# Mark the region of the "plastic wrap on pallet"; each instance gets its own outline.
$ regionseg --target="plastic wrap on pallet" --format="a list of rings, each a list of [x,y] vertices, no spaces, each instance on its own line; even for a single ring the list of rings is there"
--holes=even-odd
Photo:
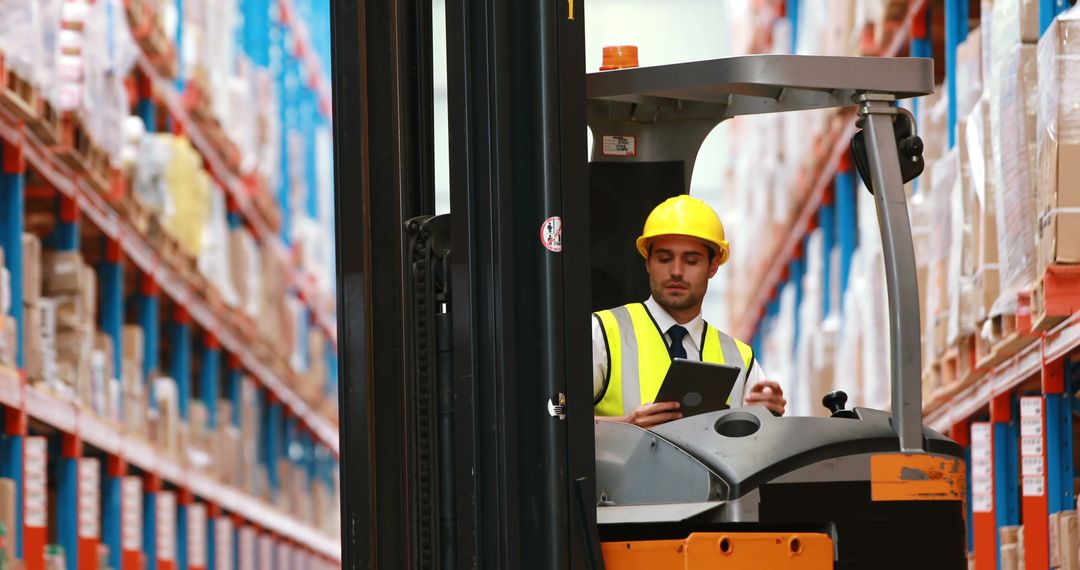
[[[974,108],[983,90],[982,41],[980,30],[976,28],[968,33],[967,39],[958,46],[956,55],[957,67],[956,73],[957,97],[956,112],[958,116],[965,116]]]
[[[98,0],[88,7],[89,11],[84,30],[83,50],[84,84],[81,106],[82,112],[81,117],[89,135],[112,160],[114,164],[119,164],[125,140],[124,122],[128,115],[128,94],[124,81],[134,67],[139,49],[132,36],[122,0]]]
[[[1037,206],[1039,241],[1038,276],[1053,263],[1080,263],[1080,157],[1080,78],[1080,9],[1074,8],[1060,16],[1047,30],[1038,45],[1037,159]]]
[[[225,303],[231,307],[237,306],[241,301],[231,278],[231,269],[234,263],[231,258],[230,233],[228,225],[225,192],[219,189],[210,193],[208,197],[210,205],[203,231],[201,243],[202,248],[198,256],[198,268],[205,278],[215,287]]]
[[[995,179],[1000,270],[1002,294],[992,310],[992,314],[1015,313],[1016,291],[1030,285],[1035,275],[1035,218],[1029,166],[1029,138],[1025,121],[1026,107],[1019,23],[1019,2],[995,2],[992,24],[992,56],[995,63],[992,69],[989,88],[991,115],[992,175]]]
[[[167,167],[172,160],[173,148],[172,142],[175,137],[170,134],[148,134],[140,138],[132,185],[132,193],[148,208],[153,212],[160,214],[166,211],[171,199],[167,186],[167,182],[164,175]]]
[[[163,222],[166,229],[177,239],[188,254],[198,255],[202,248],[203,231],[209,214],[212,181],[202,165],[202,158],[185,137],[174,137],[171,141],[171,158],[162,174],[169,199],[163,212]]]
[[[43,31],[44,22],[37,2],[24,0],[0,0],[0,51],[4,56],[5,65],[20,76],[35,84],[39,84],[38,74],[41,70],[45,54]]]

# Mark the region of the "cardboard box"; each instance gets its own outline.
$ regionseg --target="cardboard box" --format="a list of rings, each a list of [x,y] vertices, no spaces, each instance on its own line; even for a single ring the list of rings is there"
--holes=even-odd
[[[1039,0],[1020,0],[1020,33],[1021,41],[1028,43],[1034,43],[1039,41],[1040,37],[1039,4]]]
[[[1076,510],[1061,513],[1059,521],[1060,527],[1059,531],[1060,549],[1060,566],[1062,570],[1080,570],[1080,523]]]
[[[40,298],[32,304],[27,306],[24,311],[23,334],[24,372],[31,381],[43,380],[43,361],[44,355],[43,336],[41,320],[41,311],[38,306],[41,302]]]
[[[15,319],[5,315],[0,315],[0,366],[12,367],[16,367],[17,333],[18,324]]]
[[[1076,119],[1080,111],[1076,97],[1076,91],[1080,85],[1080,48],[1074,40],[1064,41],[1064,37],[1080,34],[1080,12],[1074,9],[1058,18],[1048,29],[1038,45],[1037,64],[1040,83],[1038,87],[1037,160],[1038,276],[1042,275],[1048,265],[1060,263],[1080,263],[1080,120]]]
[[[13,547],[14,541],[12,537],[15,529],[15,518],[17,505],[16,484],[14,480],[6,478],[0,478],[0,522],[4,525],[7,534],[3,543],[2,549],[5,553],[5,558],[9,561],[13,560],[15,552]]]
[[[1000,570],[1019,570],[1019,564],[1018,547],[1016,543],[1012,543],[1010,544],[1001,544],[1000,549],[1000,557],[1001,559]]]
[[[140,370],[144,362],[145,354],[145,341],[144,332],[141,326],[128,324],[123,326],[121,343],[122,347],[122,359],[131,361]]]
[[[39,238],[35,234],[23,233],[22,238],[23,276],[23,301],[25,305],[34,305],[42,293],[42,246]]]
[[[43,283],[44,293],[49,296],[72,295],[78,294],[82,287],[82,283],[85,276],[83,272],[83,259],[80,251],[46,251],[42,261]]]
[[[1048,529],[1049,547],[1049,559],[1051,568],[1059,568],[1061,565],[1062,542],[1060,533],[1061,525],[1061,512],[1049,515]]]

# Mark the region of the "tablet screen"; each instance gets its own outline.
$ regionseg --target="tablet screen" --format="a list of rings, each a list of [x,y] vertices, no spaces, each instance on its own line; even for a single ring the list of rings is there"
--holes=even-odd
[[[678,358],[673,360],[654,401],[659,402],[677,401],[681,403],[680,412],[686,417],[729,408],[727,402],[741,371],[739,368]]]

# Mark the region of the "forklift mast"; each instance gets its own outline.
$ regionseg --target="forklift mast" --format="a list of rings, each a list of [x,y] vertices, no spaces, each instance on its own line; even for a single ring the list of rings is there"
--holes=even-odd
[[[932,92],[933,65],[931,60],[782,56],[752,56],[585,75],[584,6],[571,0],[446,0],[451,214],[434,217],[431,5],[418,0],[332,1],[335,177],[337,220],[343,563],[345,568],[604,568],[597,517],[597,464],[592,411],[590,312],[641,298],[641,264],[604,266],[656,201],[656,194],[686,192],[700,143],[717,124],[736,115],[855,105],[862,131],[852,143],[857,165],[874,194],[883,238],[889,299],[892,397],[892,416],[862,415],[893,434],[896,453],[942,452],[951,442],[923,430],[921,412],[918,293],[903,183],[921,172],[921,151],[911,118],[895,106],[895,100]],[[634,137],[637,156],[613,156],[602,152],[607,137]],[[586,125],[594,131],[593,165],[586,160]],[[766,432],[788,428],[765,417]],[[679,439],[673,423],[667,440]],[[721,471],[702,464],[712,478]]]

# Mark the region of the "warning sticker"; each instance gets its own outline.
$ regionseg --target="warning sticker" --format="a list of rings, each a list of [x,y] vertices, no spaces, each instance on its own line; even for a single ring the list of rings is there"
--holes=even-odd
[[[602,135],[601,155],[606,156],[626,156],[631,157],[636,156],[636,137],[625,135]]]
[[[561,217],[557,216],[553,216],[545,220],[540,229],[540,236],[542,245],[547,249],[553,252],[562,252],[562,241],[561,237],[562,227]]]

